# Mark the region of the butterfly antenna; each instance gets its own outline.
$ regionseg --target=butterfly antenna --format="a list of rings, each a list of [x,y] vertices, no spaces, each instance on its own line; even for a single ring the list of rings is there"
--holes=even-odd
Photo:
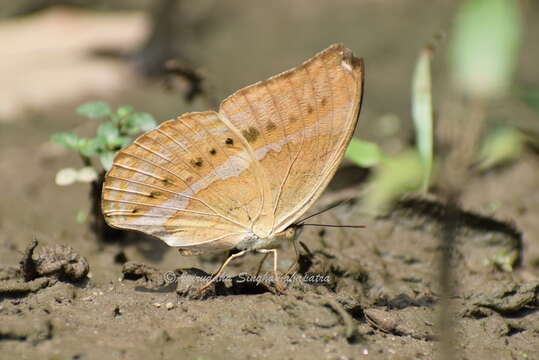
[[[343,228],[365,228],[365,226],[363,225],[344,225],[326,224],[318,224],[306,223],[302,223],[301,226],[315,226],[324,227]]]
[[[310,215],[304,218],[297,223],[298,226],[300,226],[304,225],[304,221],[305,221],[313,217],[323,213],[332,209],[350,200],[343,200],[333,204],[326,208],[320,211]]]

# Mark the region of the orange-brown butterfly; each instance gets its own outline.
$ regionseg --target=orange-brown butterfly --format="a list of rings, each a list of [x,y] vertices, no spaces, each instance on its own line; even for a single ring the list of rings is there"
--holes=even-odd
[[[299,66],[239,90],[222,102],[218,111],[188,113],[169,121],[141,136],[117,154],[103,186],[102,209],[107,223],[113,227],[137,230],[157,237],[186,254],[196,254],[213,251],[237,250],[223,264],[214,277],[218,276],[229,261],[250,251],[273,253],[275,285],[280,290],[276,267],[276,242],[287,239],[295,239],[298,220],[317,200],[338,168],[356,126],[363,94],[364,74],[363,60],[353,56],[352,52],[341,44],[334,44]]]

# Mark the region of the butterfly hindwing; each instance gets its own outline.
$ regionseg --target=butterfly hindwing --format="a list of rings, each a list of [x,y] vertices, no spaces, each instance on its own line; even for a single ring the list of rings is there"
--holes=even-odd
[[[112,169],[108,172],[103,189],[103,212],[108,223],[113,226],[137,230],[159,237],[172,246],[184,247],[213,241],[236,242],[250,230],[254,219],[259,216],[264,202],[260,178],[254,162],[241,137],[224,123],[215,112],[188,113],[175,120],[168,121],[140,137],[132,144],[117,154]]]

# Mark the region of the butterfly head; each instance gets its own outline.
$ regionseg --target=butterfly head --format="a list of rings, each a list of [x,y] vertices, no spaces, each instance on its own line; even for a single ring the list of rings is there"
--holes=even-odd
[[[296,240],[299,235],[302,231],[303,229],[303,225],[301,224],[293,224],[288,227],[288,228],[281,232],[276,234],[276,236],[280,237],[280,238],[285,240],[292,241]]]

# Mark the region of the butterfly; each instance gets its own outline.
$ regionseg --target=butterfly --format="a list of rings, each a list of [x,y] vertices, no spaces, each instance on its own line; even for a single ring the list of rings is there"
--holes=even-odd
[[[337,170],[356,127],[362,102],[364,79],[364,63],[341,44],[334,44],[298,66],[268,79],[240,89],[221,103],[218,111],[210,111],[186,113],[140,136],[131,144],[116,154],[112,167],[106,176],[102,191],[102,209],[106,222],[113,227],[140,231],[155,236],[186,255],[231,250],[231,254],[203,289],[219,276],[229,261],[250,251],[273,254],[275,285],[278,290],[282,290],[277,272],[277,244],[284,240],[294,240],[298,233],[298,220],[320,196]]]

